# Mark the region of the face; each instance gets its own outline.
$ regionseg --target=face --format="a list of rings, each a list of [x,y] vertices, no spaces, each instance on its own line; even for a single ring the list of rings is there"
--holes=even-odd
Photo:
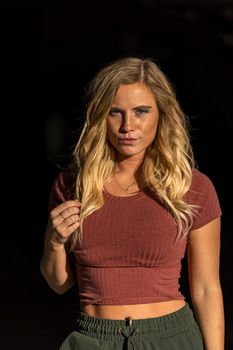
[[[135,156],[139,157],[143,157],[148,147],[153,141],[156,134],[159,117],[159,112],[155,100],[150,91],[145,85],[138,83],[121,85],[118,90],[111,107],[109,115],[107,117],[107,135],[108,139],[117,152],[118,156],[129,157]]]

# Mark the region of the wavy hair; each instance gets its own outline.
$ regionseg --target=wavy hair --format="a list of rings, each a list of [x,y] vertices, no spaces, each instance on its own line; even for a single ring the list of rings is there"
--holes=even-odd
[[[85,123],[78,142],[73,151],[73,159],[77,171],[76,194],[82,204],[80,215],[80,229],[71,236],[71,246],[73,247],[78,238],[81,237],[83,222],[86,217],[101,207],[104,203],[103,192],[104,184],[110,180],[114,173],[115,163],[115,150],[107,139],[107,130],[106,119],[108,115],[114,98],[120,85],[126,84],[139,83],[145,84],[154,97],[159,111],[159,119],[157,132],[154,140],[148,149],[142,164],[144,183],[152,189],[162,200],[165,206],[169,210],[177,224],[178,236],[184,236],[191,227],[194,213],[193,206],[185,202],[185,196],[191,184],[192,178],[192,169],[194,165],[194,159],[189,136],[187,118],[182,111],[176,98],[175,93],[168,79],[155,62],[151,59],[142,59],[134,57],[129,57],[117,60],[100,70],[90,84],[87,95],[88,101]]]

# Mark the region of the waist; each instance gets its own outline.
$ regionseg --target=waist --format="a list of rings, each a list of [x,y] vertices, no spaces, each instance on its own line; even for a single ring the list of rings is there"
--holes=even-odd
[[[82,312],[89,316],[96,317],[104,319],[119,320],[125,320],[129,318],[134,320],[138,319],[142,319],[158,317],[164,316],[177,311],[185,306],[185,300],[172,300],[170,301],[152,303],[143,304],[125,305],[86,305],[82,307]]]
[[[140,339],[149,339],[148,336],[152,339],[166,338],[182,332],[186,332],[194,327],[195,322],[192,311],[187,303],[186,303],[184,307],[175,312],[159,317],[131,320],[112,320],[89,316],[82,312],[81,311],[78,320],[78,332],[84,335],[96,338],[100,341],[105,340],[125,340],[125,337],[132,339],[134,336],[136,341]]]

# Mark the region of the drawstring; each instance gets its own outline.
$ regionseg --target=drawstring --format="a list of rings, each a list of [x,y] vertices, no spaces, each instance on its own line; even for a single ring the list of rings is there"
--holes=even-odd
[[[127,320],[127,326],[130,327],[125,329],[127,330],[123,330],[122,328],[119,329],[119,333],[123,335],[125,338],[124,349],[127,350],[134,350],[134,345],[133,340],[134,336],[140,331],[136,328],[135,330],[135,328],[131,329],[133,322],[132,318],[129,317]]]
[[[124,337],[125,335],[125,350],[134,350],[134,346],[133,339],[134,335],[139,331],[136,329],[135,329],[128,335],[123,332],[125,331],[121,331],[121,333]]]

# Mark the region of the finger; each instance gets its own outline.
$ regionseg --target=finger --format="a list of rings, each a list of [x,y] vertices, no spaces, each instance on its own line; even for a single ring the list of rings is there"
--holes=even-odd
[[[64,210],[62,212],[61,211],[59,215],[60,215],[65,219],[71,216],[77,214],[75,215],[79,214],[80,210],[80,208],[75,207],[71,207],[69,208],[68,208]]]
[[[65,219],[64,218],[61,222],[54,226],[54,230],[58,232],[61,235],[65,237],[67,233],[67,228],[77,222],[79,222],[79,215],[75,214],[75,215],[70,216]]]
[[[79,221],[79,215],[72,215],[63,220],[63,224],[67,226],[65,227],[67,227],[78,221]]]
[[[70,236],[77,228],[78,230],[79,225],[80,227],[80,222],[78,221],[74,223],[67,228],[67,234]]]
[[[53,218],[50,218],[52,223],[52,225],[55,229],[58,225],[62,224],[66,219],[66,224],[71,224],[75,221],[79,220],[79,208],[73,207],[67,209],[62,212],[58,213],[60,214]]]
[[[52,235],[53,235],[54,238],[61,243],[64,243],[75,230],[80,226],[80,222],[76,220],[77,221],[72,222],[71,224],[67,226],[64,222],[57,227],[58,228],[54,230]]]
[[[72,208],[76,208],[80,210],[81,204],[78,200],[74,200],[70,201],[70,200],[62,203],[53,209],[50,213],[50,215],[52,219],[56,217],[62,212],[65,210],[74,207]]]

